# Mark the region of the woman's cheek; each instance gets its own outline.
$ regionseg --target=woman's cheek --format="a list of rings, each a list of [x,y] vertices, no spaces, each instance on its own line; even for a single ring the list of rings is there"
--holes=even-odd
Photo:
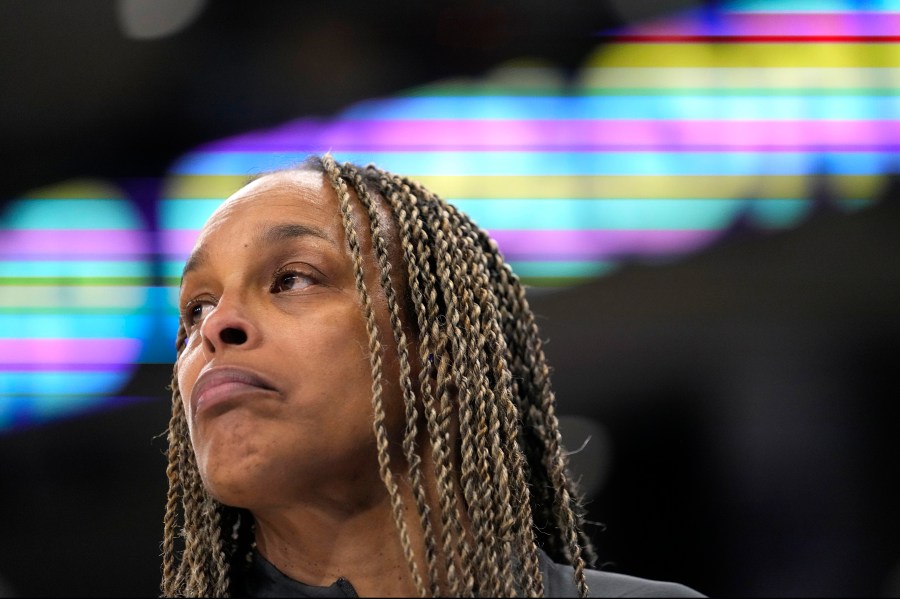
[[[191,410],[190,399],[191,393],[199,372],[198,353],[195,348],[189,345],[183,351],[178,360],[178,386],[185,412],[188,418],[189,426],[191,422]]]

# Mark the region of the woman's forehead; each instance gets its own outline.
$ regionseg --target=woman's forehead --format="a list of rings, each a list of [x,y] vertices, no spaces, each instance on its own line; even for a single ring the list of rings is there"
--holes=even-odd
[[[214,211],[202,228],[195,245],[195,250],[214,243],[234,241],[234,235],[243,232],[255,232],[264,224],[293,223],[310,225],[314,228],[331,231],[330,237],[338,238],[341,234],[340,213],[335,192],[320,173],[305,171],[267,174],[250,183],[236,192]]]
[[[213,216],[220,214],[251,207],[260,209],[294,207],[327,209],[334,212],[337,208],[336,196],[322,173],[304,170],[279,172],[264,175],[243,187],[230,197],[214,212]]]
[[[225,201],[209,218],[200,234],[195,248],[208,245],[212,236],[221,242],[230,243],[235,226],[240,229],[255,228],[256,224],[286,221],[307,223],[326,232],[340,245],[344,244],[345,233],[340,204],[332,183],[325,174],[314,170],[294,170],[270,173],[258,178],[239,190]],[[390,209],[379,193],[371,193],[370,197],[380,222],[380,231],[387,245],[391,260],[398,268],[401,263],[397,226]],[[365,249],[371,246],[370,224],[366,209],[361,205],[355,191],[350,192],[350,222]]]

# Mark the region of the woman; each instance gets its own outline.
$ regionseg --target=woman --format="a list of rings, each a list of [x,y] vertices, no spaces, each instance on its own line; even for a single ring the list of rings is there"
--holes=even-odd
[[[696,596],[689,588],[588,570],[593,554],[560,442],[554,399],[538,332],[522,288],[489,237],[462,214],[414,182],[368,166],[338,165],[328,154],[293,169],[260,177],[233,195],[209,218],[185,267],[180,293],[181,315],[169,437],[169,489],[165,521],[163,588],[164,595],[335,596],[485,595],[506,596],[649,594]]]

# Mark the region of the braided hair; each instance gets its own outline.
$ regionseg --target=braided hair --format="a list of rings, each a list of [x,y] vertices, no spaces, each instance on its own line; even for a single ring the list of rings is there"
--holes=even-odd
[[[522,284],[504,261],[494,241],[467,216],[415,182],[369,165],[338,164],[329,154],[307,160],[298,169],[322,172],[337,194],[363,316],[366,320],[372,376],[373,427],[377,444],[379,472],[387,490],[412,581],[421,596],[544,596],[538,547],[556,562],[571,564],[581,597],[588,594],[584,570],[596,557],[583,527],[580,499],[569,476],[542,342]],[[168,490],[164,520],[162,593],[167,596],[230,596],[235,574],[245,568],[254,549],[253,520],[248,510],[219,504],[203,487],[190,439],[175,364],[172,382],[172,413],[168,430]],[[415,559],[395,469],[391,467],[382,393],[382,348],[352,214],[360,209],[368,218],[381,287],[386,299],[399,362],[405,424],[401,445],[424,546],[424,560]],[[391,264],[398,248],[389,248],[384,230],[395,229],[403,264]],[[415,331],[418,356],[410,356],[403,324]],[[436,500],[429,502],[423,469],[427,467],[436,486]],[[385,223],[375,206],[383,202],[393,222]],[[176,341],[180,357],[186,334],[180,324]],[[428,448],[415,444],[424,422]],[[402,268],[399,290],[390,271]]]

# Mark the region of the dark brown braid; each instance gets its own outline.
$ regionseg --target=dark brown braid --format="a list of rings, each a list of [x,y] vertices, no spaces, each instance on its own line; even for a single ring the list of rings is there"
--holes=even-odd
[[[353,266],[362,314],[366,321],[372,374],[373,425],[381,477],[390,496],[393,513],[413,584],[422,596],[544,596],[537,548],[542,547],[555,561],[572,564],[581,597],[588,594],[583,568],[594,561],[593,549],[583,527],[580,499],[568,474],[542,342],[521,283],[505,263],[494,242],[466,216],[415,182],[370,166],[339,165],[329,155],[305,162],[299,169],[323,172],[336,192]],[[247,511],[219,504],[202,488],[177,382],[177,363],[173,378],[167,473],[169,484],[164,522],[162,593],[168,596],[229,596],[236,573],[242,570],[253,549],[252,517]],[[356,233],[354,213],[367,219],[398,358],[406,424],[401,442],[406,473],[391,463],[382,392],[383,347],[364,275],[366,263]],[[412,488],[425,553],[422,574],[414,552],[397,477]],[[396,232],[404,272],[394,274],[385,227]],[[423,469],[427,467],[436,483],[436,501],[429,501]],[[417,347],[415,368],[407,347],[411,333]],[[176,340],[180,355],[186,333],[180,326]],[[385,223],[378,206],[388,211],[393,222]],[[416,444],[425,432],[424,447]]]

